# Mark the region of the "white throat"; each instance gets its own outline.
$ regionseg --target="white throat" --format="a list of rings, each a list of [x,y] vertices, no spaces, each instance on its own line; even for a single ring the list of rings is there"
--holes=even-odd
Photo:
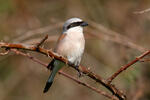
[[[77,27],[70,28],[70,29],[66,31],[67,36],[72,40],[76,41],[77,42],[82,38],[84,38],[83,33],[83,28],[81,26],[77,26]]]
[[[76,26],[78,27],[73,27],[67,30],[66,33],[81,33],[83,34],[83,28],[80,26]],[[76,34],[76,35],[77,35],[78,34]]]

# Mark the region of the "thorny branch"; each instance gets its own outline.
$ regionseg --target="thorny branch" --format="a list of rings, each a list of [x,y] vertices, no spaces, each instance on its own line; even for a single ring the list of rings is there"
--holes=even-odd
[[[87,75],[87,76],[91,78],[97,82],[101,84],[105,87],[110,91],[112,92],[112,94],[116,96],[115,98],[114,96],[107,94],[107,93],[97,89],[96,88],[89,85],[76,79],[73,77],[61,71],[59,71],[59,73],[66,77],[71,79],[76,82],[93,90],[98,93],[107,97],[113,100],[117,100],[117,98],[116,98],[117,96],[119,100],[125,100],[125,95],[112,84],[111,85],[112,80],[114,80],[118,75],[129,67],[137,62],[142,60],[142,58],[143,58],[150,53],[150,50],[148,50],[132,61],[122,67],[116,72],[106,80],[101,77],[98,75],[92,72],[90,69],[83,66],[80,66],[79,69],[82,73]],[[33,57],[28,54],[26,54],[17,50],[18,49],[20,49],[34,51],[38,52],[51,57],[62,61],[63,62],[76,69],[74,65],[69,62],[66,58],[62,57],[62,56],[55,53],[51,50],[47,50],[43,48],[40,47],[48,37],[48,35],[47,35],[36,45],[32,45],[16,44],[0,42],[0,48],[6,48],[6,52],[2,53],[0,53],[1,55],[5,55],[9,53],[9,51],[12,51],[23,56],[25,56],[33,60],[34,61],[39,63],[44,66],[47,66],[47,64],[45,64],[39,60]]]
[[[99,90],[94,87],[90,86],[90,85],[80,81],[73,77],[72,77],[69,75],[61,71],[58,72],[65,76],[71,79],[79,84],[80,84],[89,88],[95,91],[100,94],[105,96],[113,100],[119,100],[115,97],[110,95],[105,92]]]
[[[73,77],[68,74],[67,74],[64,72],[60,70],[59,73],[60,74],[76,82],[77,82],[77,83],[89,88],[98,93],[105,96],[106,97],[107,97],[113,100],[118,100],[115,96],[111,95],[109,95],[109,94],[105,92],[95,88],[95,87],[90,86],[90,85],[79,80]],[[10,51],[12,51],[17,54],[27,57],[35,62],[36,62],[46,67],[46,69],[48,64],[43,63],[43,62],[36,58],[31,56],[32,55],[27,54],[15,49],[10,49]]]
[[[39,47],[37,51],[37,46],[31,45],[20,44],[18,43],[19,44],[8,43],[0,42],[0,47],[3,48],[17,49],[21,49],[26,50],[33,51],[44,54],[44,55],[49,56],[56,59],[60,60],[65,63],[69,65],[70,66],[72,66],[72,68],[75,68],[75,66],[69,63],[67,59],[55,53],[51,50],[47,50],[43,48]],[[113,85],[108,83],[103,78],[98,75],[94,73],[89,69],[83,66],[80,66],[79,69],[82,73],[86,74],[87,76],[91,78],[97,82],[101,84],[105,87],[111,92],[112,92],[112,94],[116,96],[116,98],[117,96],[119,100],[125,100],[125,95]]]
[[[48,35],[47,35],[38,43],[37,44],[37,48],[38,48],[44,43],[47,38],[48,40]]]
[[[149,50],[145,52],[135,59],[127,64],[121,67],[120,69],[107,79],[107,82],[109,83],[113,82],[111,81],[113,80],[122,72],[128,68],[132,65],[139,61],[147,55],[150,54],[150,50]]]

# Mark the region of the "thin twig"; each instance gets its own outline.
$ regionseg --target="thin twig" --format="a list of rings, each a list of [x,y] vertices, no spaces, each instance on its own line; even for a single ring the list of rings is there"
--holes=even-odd
[[[64,24],[61,22],[59,22],[59,23],[51,25],[50,25],[43,27],[33,30],[27,31],[29,32],[24,33],[24,35],[22,35],[22,34],[17,37],[11,41],[16,42],[21,42],[31,37],[31,36],[38,35],[45,33],[47,33],[53,29],[58,28]]]
[[[94,36],[103,40],[112,41],[116,43],[118,43],[127,47],[129,47],[137,50],[141,52],[145,52],[143,51],[148,50],[146,49],[141,46],[136,44],[127,37],[116,32],[100,24],[96,23],[92,21],[90,21],[90,25],[91,25],[93,29],[94,27],[94,31],[92,30],[87,30],[91,32],[88,33],[91,34]]]
[[[40,37],[38,38],[30,39],[23,42],[23,43],[28,44],[34,44],[38,43],[41,39]],[[53,42],[57,40],[58,36],[59,35],[51,35],[50,37],[49,35],[47,41],[44,42]]]
[[[119,100],[117,98],[112,95],[110,95],[107,93],[103,91],[99,90],[94,87],[93,87],[86,83],[82,82],[79,80],[73,77],[68,74],[64,73],[61,69],[59,72],[59,74],[60,74],[76,82],[77,83],[82,85],[93,90],[94,91],[102,95],[104,95],[104,96],[109,98],[113,100]],[[46,64],[42,62],[38,59],[34,57],[33,57],[30,55],[22,52],[15,49],[9,49],[12,51],[16,53],[17,54],[27,57],[35,62],[36,62],[46,67],[46,69],[48,64]]]
[[[113,100],[119,100],[117,98],[112,95],[110,95],[103,91],[99,90],[94,87],[93,87],[88,84],[76,79],[76,78],[73,77],[61,71],[58,71],[62,73],[61,74],[70,79],[76,82],[77,82],[77,83],[89,88],[102,95],[104,95],[104,96],[109,98]]]
[[[48,39],[48,35],[47,35],[38,43],[37,44],[37,48],[38,48]]]
[[[9,52],[9,50],[5,50],[7,51],[0,53],[0,56],[3,56],[8,54]]]
[[[140,62],[149,62],[150,60],[149,58],[144,58],[146,59],[141,59]]]
[[[149,50],[145,52],[138,57],[136,58],[132,61],[120,68],[120,69],[107,79],[107,82],[109,83],[113,82],[111,81],[113,80],[122,72],[128,68],[132,65],[134,64],[147,55],[150,54],[150,50]]]
[[[150,12],[150,8],[140,11],[135,11],[134,14],[141,14],[145,13]]]
[[[43,48],[39,47],[38,51],[37,51],[36,46],[30,45],[16,44],[8,43],[0,42],[0,47],[3,48],[20,49],[32,51],[36,52],[35,51],[41,53],[45,55],[47,55],[51,57],[59,60],[67,64],[73,68],[77,69],[76,68],[74,65],[70,64],[69,64],[67,59],[55,53],[51,50],[47,50]],[[92,79],[101,84],[105,87],[110,91],[113,92],[111,93],[120,99],[118,100],[125,100],[125,98],[126,98],[124,94],[113,85],[112,84],[108,84],[107,81],[106,81],[101,77],[98,75],[94,73],[89,69],[85,68],[87,67],[81,66],[79,68],[80,71]]]
[[[141,78],[137,80],[137,83],[135,88],[136,88],[134,91],[133,95],[131,95],[132,99],[130,100],[141,100],[141,98],[144,94],[145,84],[143,84],[143,80],[144,82],[143,77],[139,77]],[[136,92],[135,93],[135,91],[136,91]]]
[[[29,54],[27,54],[17,50],[18,49],[10,49],[10,51],[12,51],[19,55],[21,55],[27,57],[35,62],[36,62],[44,66],[47,66],[47,64],[45,64],[38,59],[34,57],[33,57]]]

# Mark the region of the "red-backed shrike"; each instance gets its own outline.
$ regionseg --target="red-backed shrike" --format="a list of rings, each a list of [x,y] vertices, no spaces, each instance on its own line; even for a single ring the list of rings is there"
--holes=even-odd
[[[85,41],[83,33],[83,27],[88,25],[88,24],[79,18],[72,18],[68,20],[67,20],[63,26],[63,31],[57,42],[57,43],[56,47],[54,51],[59,54],[62,55],[62,56],[67,58],[69,62],[73,63],[78,69],[79,63],[80,65],[81,58],[83,54],[85,45]],[[48,91],[48,90],[51,86],[53,82],[54,78],[56,74],[59,70],[61,68],[66,64],[58,60],[54,59],[53,59],[48,66],[52,71],[47,82],[43,92],[44,92],[44,93]]]

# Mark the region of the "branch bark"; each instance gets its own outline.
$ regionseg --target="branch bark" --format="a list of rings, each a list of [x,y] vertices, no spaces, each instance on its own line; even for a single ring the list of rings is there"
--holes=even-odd
[[[106,80],[108,81],[106,82],[111,83],[112,81],[113,80],[122,72],[128,68],[132,65],[139,61],[147,55],[150,54],[150,50],[149,50],[145,52],[138,57],[134,59],[134,60],[123,66],[116,72]]]
[[[18,43],[19,44],[8,43],[0,42],[0,47],[2,48],[15,49],[19,49],[32,51],[37,52],[43,54],[47,56],[49,56],[53,58],[57,59],[67,64],[73,68],[75,69],[75,66],[74,65],[69,63],[67,59],[63,57],[62,56],[55,53],[51,50],[49,50],[39,47],[37,50],[37,46],[31,45],[20,44]],[[123,92],[122,92],[118,89],[112,84],[109,83],[104,79],[98,75],[94,73],[89,69],[85,67],[80,65],[79,68],[80,71],[89,77],[102,85],[106,88],[114,95],[120,100],[125,100],[126,97],[125,96]]]
[[[77,83],[82,85],[98,93],[99,94],[100,94],[110,99],[115,100],[119,100],[114,96],[109,94],[94,87],[90,86],[90,85],[79,80],[66,73],[61,70],[60,69],[59,74],[60,74],[76,82]],[[38,63],[42,65],[47,68],[48,64],[43,63],[43,62],[36,58],[31,56],[31,55],[24,53],[15,49],[10,49],[10,51],[12,51],[17,54],[24,56],[32,60],[33,61]],[[50,70],[49,68],[48,70]]]

